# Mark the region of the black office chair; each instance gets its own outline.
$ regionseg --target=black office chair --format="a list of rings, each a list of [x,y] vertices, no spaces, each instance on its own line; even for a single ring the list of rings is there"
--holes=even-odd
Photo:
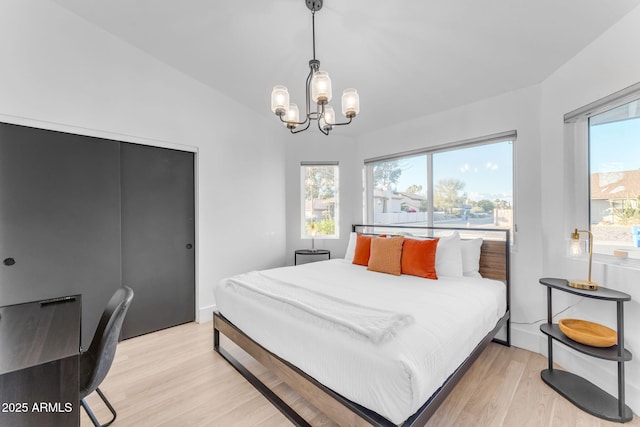
[[[80,389],[79,398],[81,404],[96,427],[107,427],[116,420],[116,411],[98,387],[106,376],[112,364],[124,319],[134,295],[133,289],[125,286],[117,290],[111,298],[103,313],[89,348],[86,352],[82,352],[80,356]],[[95,390],[113,415],[112,419],[105,424],[100,424],[87,403],[84,399]]]

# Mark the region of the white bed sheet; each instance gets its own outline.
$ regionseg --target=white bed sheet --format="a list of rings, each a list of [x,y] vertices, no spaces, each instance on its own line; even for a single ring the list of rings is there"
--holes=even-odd
[[[305,322],[284,311],[236,292],[223,280],[213,288],[218,310],[245,333],[270,351],[293,364],[326,386],[350,400],[374,411],[398,425],[419,409],[467,357],[484,336],[493,329],[506,310],[506,289],[502,282],[488,279],[465,277],[442,277],[436,281],[407,275],[397,276],[374,272],[341,259],[325,261],[262,271],[265,275],[319,292],[378,308],[413,315],[415,322],[398,331],[393,339],[376,344],[343,331],[328,328],[319,323]]]

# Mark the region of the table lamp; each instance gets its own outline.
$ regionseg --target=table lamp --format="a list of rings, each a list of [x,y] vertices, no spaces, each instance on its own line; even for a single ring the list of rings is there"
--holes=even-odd
[[[588,276],[587,280],[570,280],[568,283],[569,286],[574,288],[586,290],[598,290],[598,284],[592,281],[592,266],[593,244],[593,234],[588,230],[579,230],[576,228],[571,234],[571,239],[570,252],[572,256],[578,256],[583,253],[583,249],[580,243],[580,233],[588,233],[589,239],[589,253]]]
[[[315,251],[315,244],[314,242],[316,234],[316,226],[315,222],[312,222],[311,227],[311,228],[312,246],[311,251]]]

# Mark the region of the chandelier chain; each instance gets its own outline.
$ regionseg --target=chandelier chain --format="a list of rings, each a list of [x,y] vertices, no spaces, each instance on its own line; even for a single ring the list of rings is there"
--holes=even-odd
[[[313,59],[316,60],[316,51],[315,32],[315,11],[312,11],[312,31],[313,51]]]

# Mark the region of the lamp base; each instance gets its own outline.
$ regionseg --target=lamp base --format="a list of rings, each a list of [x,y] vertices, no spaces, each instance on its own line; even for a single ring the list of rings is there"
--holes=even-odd
[[[598,284],[594,282],[586,280],[570,280],[572,281],[568,281],[568,286],[569,286],[573,288],[585,290],[597,290],[598,288]]]

